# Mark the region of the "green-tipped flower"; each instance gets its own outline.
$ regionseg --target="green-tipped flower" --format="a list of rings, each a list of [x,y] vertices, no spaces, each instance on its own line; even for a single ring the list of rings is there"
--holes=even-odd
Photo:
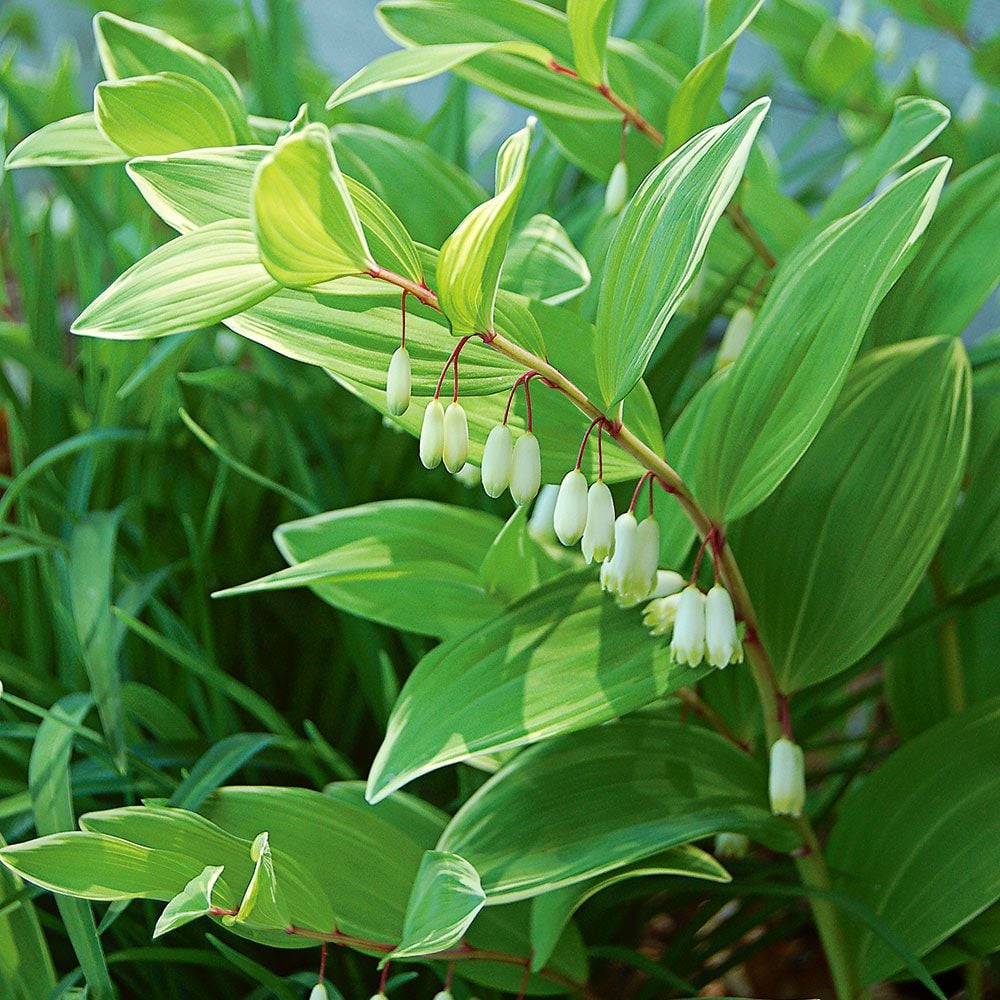
[[[695,668],[702,662],[704,655],[706,619],[705,614],[705,597],[696,586],[690,585],[682,591],[678,603],[671,647],[671,657],[675,663],[684,663]]]
[[[324,984],[321,982],[315,985],[309,995],[309,1000],[329,1000],[329,994]]]
[[[587,513],[586,524],[582,540],[582,551],[585,559],[588,564],[595,560],[603,561],[611,555],[614,543],[615,523],[614,501],[610,490],[603,480],[599,480],[590,487],[587,498]]]
[[[467,461],[469,446],[469,438],[467,418],[463,406],[455,400],[448,407],[444,415],[443,461],[448,471],[455,474],[460,471]]]
[[[405,347],[400,347],[393,353],[388,369],[386,389],[386,405],[390,414],[394,416],[401,416],[406,412],[410,404],[412,379],[409,354]]]
[[[627,166],[624,161],[619,161],[612,170],[605,192],[605,210],[609,215],[616,216],[622,211],[626,204],[628,192],[628,175]]]
[[[675,624],[680,597],[680,593],[674,593],[651,601],[645,608],[643,614],[643,622],[653,636],[662,636],[670,633]]]
[[[576,544],[583,535],[587,524],[588,502],[588,485],[585,477],[579,469],[573,469],[563,478],[557,497],[553,517],[554,531],[563,545],[570,546]]]
[[[713,666],[723,668],[731,663],[743,662],[743,647],[739,638],[732,600],[727,590],[717,583],[708,593],[706,600],[706,635],[705,644],[707,661]]]
[[[428,469],[433,469],[440,465],[442,459],[444,443],[444,432],[445,412],[439,399],[433,399],[427,406],[424,413],[421,429],[419,444],[419,453],[422,464]]]
[[[715,855],[720,858],[739,859],[745,858],[749,851],[749,841],[746,835],[737,833],[720,833],[715,836],[714,851]]]
[[[783,737],[772,745],[770,754],[769,793],[772,812],[778,815],[801,816],[806,798],[804,761],[802,749],[792,741]]]
[[[497,498],[508,488],[513,465],[513,451],[514,447],[513,436],[509,428],[504,424],[498,424],[490,431],[484,449],[481,469],[482,481],[485,492],[492,498]]]
[[[520,506],[527,504],[537,495],[541,481],[541,461],[538,440],[530,430],[519,437],[515,443],[513,453],[513,463],[510,482],[510,493],[515,502]]]

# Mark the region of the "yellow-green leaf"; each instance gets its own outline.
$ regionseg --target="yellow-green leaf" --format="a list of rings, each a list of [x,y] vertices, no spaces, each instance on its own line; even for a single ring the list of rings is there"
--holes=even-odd
[[[595,86],[607,83],[607,46],[610,27],[616,4],[614,0],[568,0],[566,11],[573,50],[574,68],[582,80]]]
[[[358,215],[333,151],[328,130],[322,125],[309,125],[300,131],[282,139],[258,167],[252,194],[254,220],[263,263],[270,273],[285,285],[307,286],[346,276],[366,273],[375,267]]]
[[[47,124],[25,138],[9,153],[4,164],[8,170],[26,167],[80,165],[121,162],[128,159],[128,154],[108,139],[98,128],[93,112],[87,112]]]

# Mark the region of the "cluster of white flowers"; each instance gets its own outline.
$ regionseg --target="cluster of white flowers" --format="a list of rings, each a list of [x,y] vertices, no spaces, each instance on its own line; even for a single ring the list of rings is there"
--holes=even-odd
[[[537,495],[541,482],[541,460],[538,440],[531,430],[527,430],[515,440],[509,427],[504,421],[492,428],[485,443],[481,469],[482,482],[485,491],[491,498],[499,498],[507,489],[517,505],[522,506],[530,502]]]
[[[693,583],[679,592],[651,601],[644,610],[644,621],[653,635],[665,635],[672,630],[671,655],[674,661],[696,667],[704,660],[714,667],[723,668],[731,663],[742,662],[744,654],[731,598],[725,587],[716,583],[705,596]]]

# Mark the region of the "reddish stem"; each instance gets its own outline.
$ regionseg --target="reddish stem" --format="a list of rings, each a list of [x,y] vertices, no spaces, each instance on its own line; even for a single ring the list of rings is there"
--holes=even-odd
[[[406,308],[406,300],[409,293],[407,289],[403,289],[401,299],[401,347],[406,348],[406,321],[407,317]]]
[[[601,415],[593,419],[589,425],[583,437],[578,454],[576,465],[576,469],[580,470],[587,443],[590,436],[594,428],[602,424],[604,419]],[[600,441],[600,430],[598,433],[598,441]]]
[[[628,510],[631,514],[634,511],[637,501],[643,487],[654,475],[651,471],[647,471],[641,477],[634,491]]]
[[[379,993],[384,994],[388,979],[391,963],[387,960],[382,970],[379,986]]]
[[[323,983],[325,980],[325,975],[327,960],[328,945],[326,941],[321,944],[321,952],[319,974],[319,983]]]
[[[450,367],[454,365],[454,400],[457,401],[458,397],[458,357],[464,347],[475,335],[469,335],[461,338],[449,357],[445,365],[439,378],[434,396],[435,400],[439,398],[445,377]]]

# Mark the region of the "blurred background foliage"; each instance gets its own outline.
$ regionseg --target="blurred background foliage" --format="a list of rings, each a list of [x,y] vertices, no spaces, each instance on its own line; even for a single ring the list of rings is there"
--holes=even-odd
[[[74,813],[169,794],[203,755],[234,734],[269,730],[274,739],[249,741],[227,755],[217,780],[312,785],[366,775],[400,682],[430,642],[351,617],[298,590],[213,602],[211,591],[263,576],[282,562],[269,539],[274,526],[300,516],[378,499],[421,495],[501,511],[442,472],[430,477],[418,466],[411,440],[384,429],[377,413],[334,386],[326,375],[216,329],[150,342],[122,343],[68,337],[69,322],[112,278],[171,234],[152,215],[119,166],[0,177],[0,488],[5,490],[0,558],[0,832],[8,841],[31,835],[39,792],[26,775],[48,773],[48,795],[71,797]],[[940,98],[954,111],[954,121],[927,152],[954,157],[954,179],[997,150],[1000,13],[992,0],[894,0],[883,8],[848,0],[833,11],[805,0],[769,0],[737,51],[724,104],[734,108],[765,92],[776,99],[768,135],[787,191],[809,210],[831,189],[854,153],[885,128],[895,95],[908,93]],[[240,78],[253,113],[288,119],[304,101],[319,122],[361,121],[419,138],[480,179],[488,177],[496,140],[516,111],[456,79],[329,113],[322,106],[335,84],[393,43],[378,32],[368,0],[109,0],[99,6],[163,28],[220,59]],[[779,997],[828,995],[818,949],[801,903],[768,890],[747,868],[743,899],[683,884],[666,899],[640,880],[604,894],[582,913],[582,924],[616,996],[657,997],[725,982],[728,989]],[[98,934],[123,997],[299,996],[315,976],[311,955],[216,941],[198,923],[177,934],[168,948],[150,945],[151,907],[137,903],[107,909]],[[5,0],[0,10],[0,134],[8,149],[40,125],[89,108],[97,70],[88,24],[96,4]],[[543,143],[533,165],[523,211],[552,210],[591,254],[601,190]],[[698,0],[622,2],[617,32],[657,41],[689,65],[695,58],[701,17]],[[814,714],[846,720],[845,776],[879,754],[882,675],[862,679],[836,703],[816,697]],[[997,690],[984,669],[998,645],[996,584],[961,614],[972,619],[966,664],[978,683]],[[78,965],[52,898],[40,895],[34,904],[62,996],[81,984]],[[668,417],[685,398],[684,375],[707,364],[696,351],[655,360],[649,381]],[[121,676],[126,746],[110,747],[86,716],[110,673]],[[913,734],[944,715],[888,673],[887,693],[897,726]],[[448,809],[482,779],[461,767],[422,779],[419,793]],[[372,993],[374,962],[345,952],[331,957],[331,976],[351,998]],[[979,361],[996,359],[999,315],[992,299],[969,328]],[[14,904],[35,893],[0,881],[0,953]],[[711,343],[724,323],[715,301],[692,320]],[[399,995],[431,996],[436,981],[422,972],[418,985],[400,985]],[[67,725],[76,738],[71,767],[63,773],[64,739]],[[851,727],[875,734],[873,746],[852,744]],[[881,655],[906,653],[902,643],[878,648]],[[39,982],[52,973],[40,952]],[[916,610],[935,600],[921,591]],[[719,701],[740,699],[732,685]]]

